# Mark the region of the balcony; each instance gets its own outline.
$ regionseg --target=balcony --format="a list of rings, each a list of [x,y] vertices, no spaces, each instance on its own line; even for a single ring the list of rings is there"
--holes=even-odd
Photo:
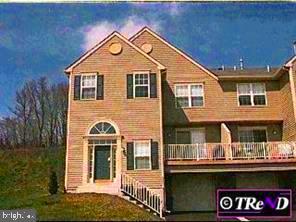
[[[165,147],[165,159],[167,165],[182,165],[186,164],[190,165],[207,164],[231,164],[252,163],[285,162],[296,162],[296,142],[265,142],[263,143],[233,143],[229,144],[217,143],[191,144],[167,144]]]

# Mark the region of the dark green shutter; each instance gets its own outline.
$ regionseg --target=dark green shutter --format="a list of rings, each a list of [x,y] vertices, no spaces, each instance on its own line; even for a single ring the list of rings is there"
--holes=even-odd
[[[133,74],[127,74],[127,98],[129,99],[133,98]]]
[[[150,76],[150,98],[157,98],[157,82],[156,75],[155,73],[151,73]]]
[[[134,143],[132,142],[127,142],[127,170],[133,170],[134,168]]]
[[[74,100],[80,100],[80,93],[81,81],[81,77],[80,75],[76,75],[75,77],[74,75]]]
[[[151,141],[151,162],[152,168],[153,170],[158,169],[159,169],[159,157],[158,152],[159,154],[158,149],[158,142],[154,141]]]
[[[104,76],[100,75],[97,75],[97,100],[103,100],[104,98]]]

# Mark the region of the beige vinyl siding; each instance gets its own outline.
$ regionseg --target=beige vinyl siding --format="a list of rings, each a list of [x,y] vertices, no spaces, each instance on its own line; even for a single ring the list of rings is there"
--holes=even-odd
[[[166,79],[163,83],[163,101],[164,125],[182,125],[194,122],[211,122],[238,121],[242,120],[246,121],[259,120],[272,121],[277,120],[281,120],[281,109],[279,85],[277,81],[265,81],[267,92],[267,106],[261,107],[239,107],[237,99],[236,82],[219,82],[203,70],[198,67],[164,43],[146,31],[144,31],[141,35],[134,39],[133,43],[140,47],[144,43],[152,43],[153,49],[150,55],[167,67]],[[188,108],[179,109],[175,107],[174,90],[174,85],[178,83],[204,83],[204,107]]]
[[[106,119],[111,120],[118,125],[122,139],[123,149],[126,149],[126,142],[139,139],[152,139],[160,143],[160,115],[159,98],[146,98],[126,99],[126,74],[132,73],[135,70],[148,70],[157,74],[157,81],[160,81],[160,75],[156,65],[128,45],[117,37],[114,37],[97,51],[73,69],[73,73],[70,77],[72,80],[72,92],[70,104],[70,121],[68,153],[68,189],[74,189],[82,183],[83,138],[86,134],[91,125],[98,121]],[[74,75],[89,72],[97,72],[104,76],[104,100],[83,101],[79,100],[73,101],[74,83]],[[156,171],[145,172],[145,180],[147,186],[160,187],[162,183],[161,170]],[[119,42],[123,45],[123,50],[121,54],[115,56],[110,54],[108,48],[112,42]],[[125,162],[126,157],[122,154],[123,169],[126,169]],[[136,177],[143,172],[130,172]]]

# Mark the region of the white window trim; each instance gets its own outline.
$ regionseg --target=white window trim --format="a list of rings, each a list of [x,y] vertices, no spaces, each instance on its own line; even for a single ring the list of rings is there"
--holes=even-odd
[[[240,138],[240,132],[243,131],[259,130],[265,130],[267,143],[269,141],[268,138],[268,131],[267,126],[245,126],[243,127],[238,127],[238,141]]]
[[[201,108],[205,106],[205,102],[204,89],[204,84],[202,83],[179,83],[174,85],[175,104],[175,107],[178,108]],[[203,105],[201,106],[192,106],[192,102],[191,97],[192,99],[191,92],[191,86],[202,86],[202,91]],[[187,86],[188,93],[188,97],[187,95],[189,101],[188,102],[188,107],[178,107],[177,99],[175,98],[181,98],[186,96],[177,96],[176,94],[177,90],[177,86]]]
[[[97,96],[97,73],[83,73],[85,74],[81,74],[80,89],[80,100],[96,100]],[[82,86],[83,78],[85,76],[95,76],[95,97],[94,98],[84,99],[82,97],[82,93],[83,89],[88,88],[94,88],[94,87]]]
[[[260,82],[256,82],[252,83],[237,83],[237,98],[238,106],[242,107],[253,106],[258,107],[263,106],[267,106],[267,98],[266,89],[266,85],[265,83],[261,83],[259,84],[263,84],[264,89],[264,93],[256,93],[256,95],[253,91],[253,84],[259,83]],[[242,95],[247,95],[251,97],[251,105],[240,105],[239,98],[239,96],[244,96]],[[255,105],[254,102],[254,96],[257,95],[264,95],[265,97],[265,105]],[[246,93],[240,94],[239,91],[239,85],[241,84],[249,84],[250,86],[250,93]]]
[[[151,155],[151,140],[135,140],[134,143],[134,150],[133,148],[134,154],[134,170],[140,170],[138,171],[147,170],[152,170]],[[136,157],[144,157],[142,156],[136,156],[135,152],[136,148],[136,143],[143,143],[143,142],[147,143],[148,141],[149,145],[149,168],[141,169],[137,169],[136,166]],[[146,157],[148,156],[143,156]]]
[[[133,98],[150,98],[150,71],[135,71],[137,72],[133,72]],[[136,86],[146,86],[148,87],[148,96],[146,97],[136,97],[136,91],[135,93]],[[148,84],[138,84],[136,85],[135,80],[135,76],[138,74],[144,74],[148,75]]]
[[[176,128],[175,131],[175,140],[176,144],[178,144],[177,137],[177,133],[180,132],[190,132],[190,137],[192,136],[191,133],[193,131],[203,131],[205,138],[206,141],[206,131],[205,127],[199,127],[197,128]],[[192,138],[189,139],[191,140],[190,142],[191,144]]]

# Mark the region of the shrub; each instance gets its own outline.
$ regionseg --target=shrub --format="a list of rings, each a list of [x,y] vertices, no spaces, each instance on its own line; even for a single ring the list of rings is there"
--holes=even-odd
[[[56,173],[55,171],[51,169],[50,172],[49,182],[48,186],[48,190],[51,195],[57,194],[59,186],[58,187],[58,182]]]

